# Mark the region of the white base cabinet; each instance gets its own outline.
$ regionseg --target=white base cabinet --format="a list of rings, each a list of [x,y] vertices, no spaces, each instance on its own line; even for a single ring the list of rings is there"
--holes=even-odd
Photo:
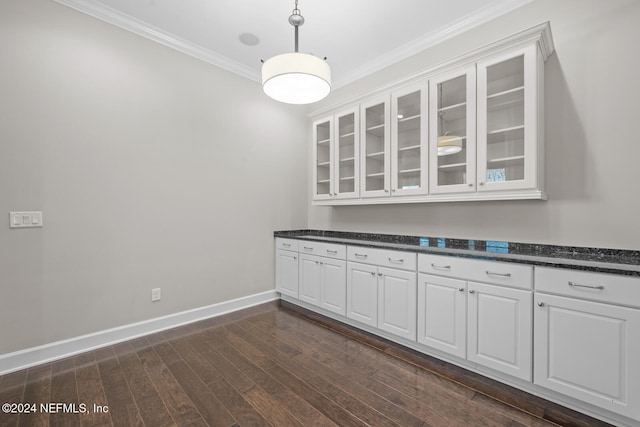
[[[640,306],[640,282],[637,278],[545,268],[536,275],[536,286],[545,292],[536,292],[534,311],[535,332],[534,341],[534,382],[541,386],[608,410],[640,421],[640,309],[635,307]],[[562,295],[553,295],[546,292],[554,292]],[[623,303],[634,307],[618,305]]]
[[[419,274],[418,285],[417,342],[464,359],[466,355],[466,320],[467,304],[466,281],[424,274]]]
[[[468,337],[467,359],[476,363],[527,381],[532,381],[532,292],[523,290],[496,286],[473,282],[468,282],[468,321],[467,325]]]
[[[415,341],[416,337],[416,286],[417,276],[415,272],[378,267],[378,328],[393,334],[410,340]]]
[[[298,298],[298,253],[287,250],[277,249],[276,252],[275,280],[276,290],[281,293],[297,298]]]
[[[347,317],[370,326],[377,327],[378,323],[378,289],[377,266],[348,262],[347,265]]]
[[[300,254],[299,267],[299,299],[306,302],[323,308],[338,314],[346,315],[346,261],[312,255]]]

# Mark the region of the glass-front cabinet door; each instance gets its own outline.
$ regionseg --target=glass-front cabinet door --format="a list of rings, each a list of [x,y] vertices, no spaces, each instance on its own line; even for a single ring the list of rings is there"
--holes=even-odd
[[[382,197],[389,196],[389,171],[390,163],[389,159],[390,147],[389,110],[389,96],[383,96],[361,104],[360,122],[361,126],[361,186],[360,197]]]
[[[391,135],[391,190],[393,196],[428,193],[428,136],[427,132],[428,108],[428,86],[427,81],[393,92],[391,96],[391,121],[393,125]]]
[[[335,156],[334,193],[336,198],[357,198],[359,194],[359,144],[360,140],[359,136],[360,132],[359,125],[359,111],[358,106],[339,113],[334,116],[335,129],[336,129],[334,145]]]
[[[475,139],[476,123],[476,91],[475,66],[461,68],[432,77],[429,84],[430,104],[429,161],[430,179],[429,179],[431,194],[446,193],[472,192],[476,190],[476,143]]]
[[[333,178],[334,174],[333,167],[333,117],[316,120],[313,124],[313,200],[325,200],[333,198],[334,190],[334,185]]]
[[[515,52],[494,56],[477,64],[478,82],[478,191],[521,189],[530,189],[537,186],[537,124],[543,117],[537,117],[537,107],[538,85],[542,84],[543,69],[537,72],[537,50],[535,45]]]

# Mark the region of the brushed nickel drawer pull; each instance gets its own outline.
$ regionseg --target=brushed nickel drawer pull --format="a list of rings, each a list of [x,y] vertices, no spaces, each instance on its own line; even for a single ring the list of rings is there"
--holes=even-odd
[[[502,273],[494,272],[487,270],[486,269],[486,274],[489,275],[504,277],[511,277],[511,273]]]
[[[338,251],[336,250],[331,250],[327,249],[326,251],[327,253],[337,255]]]
[[[302,247],[306,250],[311,250],[315,249],[312,247],[308,247],[304,246]]]
[[[396,263],[404,263],[404,259],[393,259],[390,257],[388,258],[389,262]]]
[[[604,286],[602,285],[593,286],[587,285],[583,285],[570,281],[568,283],[569,286],[574,287],[584,288],[600,290],[604,290]]]
[[[282,243],[283,246],[289,247],[292,245],[289,243]]]
[[[431,267],[435,269],[443,269],[450,270],[451,268],[451,266],[449,265],[440,265],[433,263],[431,263]]]
[[[354,253],[354,256],[357,257],[366,259],[368,256],[369,255],[365,254]]]

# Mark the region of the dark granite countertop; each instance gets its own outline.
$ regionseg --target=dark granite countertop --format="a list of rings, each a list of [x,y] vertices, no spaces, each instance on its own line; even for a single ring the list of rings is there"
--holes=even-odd
[[[340,243],[354,246],[371,247],[443,255],[545,266],[636,276],[640,276],[640,251],[534,244],[500,241],[471,240],[382,234],[313,230],[287,230],[274,232],[274,237],[292,238],[304,240]]]

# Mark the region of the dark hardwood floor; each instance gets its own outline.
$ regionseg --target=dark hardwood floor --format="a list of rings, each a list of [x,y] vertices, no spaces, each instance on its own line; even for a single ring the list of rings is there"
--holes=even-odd
[[[35,413],[0,413],[0,426],[261,426],[549,426],[554,425],[601,426],[606,424],[432,358],[427,357],[286,303],[269,303],[242,311],[166,331],[0,377],[0,403],[37,404]],[[42,410],[41,404],[65,404],[49,406],[49,414]]]

